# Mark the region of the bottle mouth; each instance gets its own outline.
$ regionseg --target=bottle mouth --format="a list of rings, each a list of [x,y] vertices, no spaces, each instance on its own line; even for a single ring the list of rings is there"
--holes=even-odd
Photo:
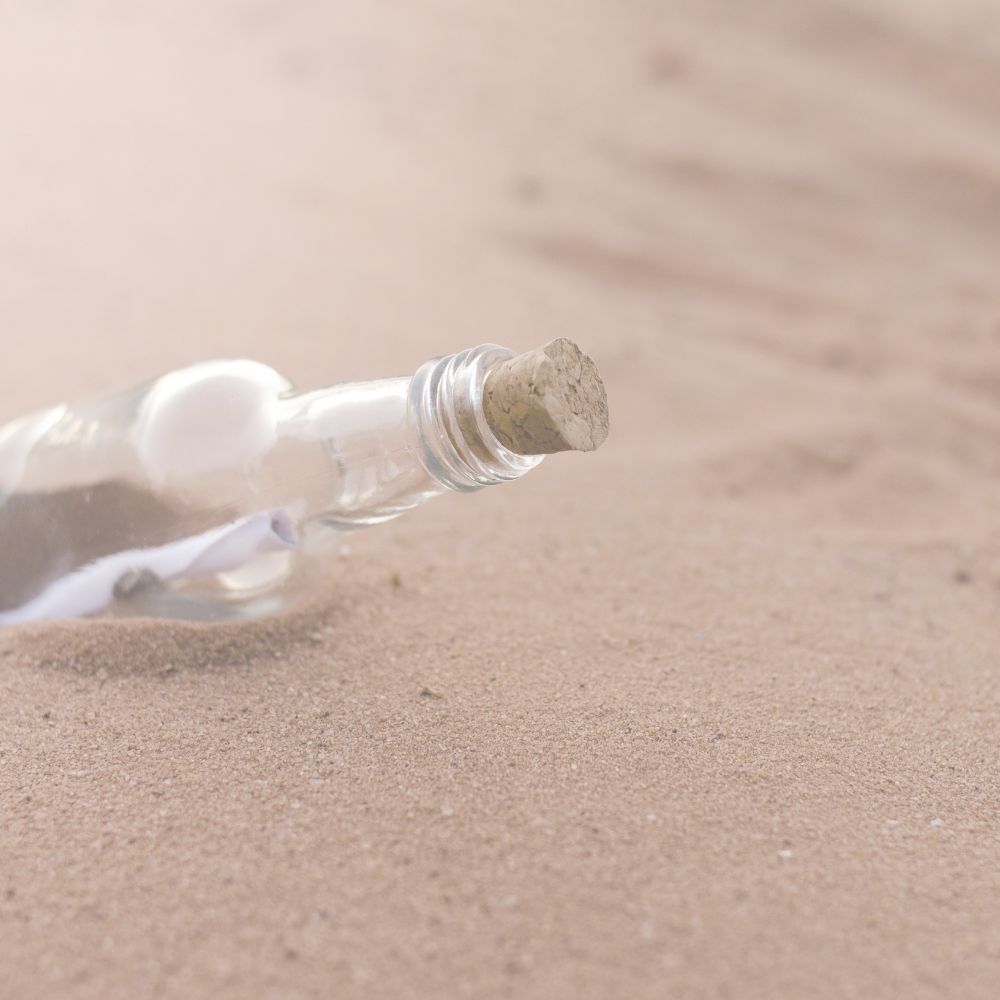
[[[491,344],[485,344],[451,355],[427,361],[416,373],[410,383],[408,399],[408,413],[411,424],[418,432],[422,463],[430,476],[448,489],[465,492],[516,479],[532,469],[543,459],[543,455],[519,455],[506,448],[499,440],[487,422],[483,404],[484,387],[487,376],[498,365],[516,355],[510,349]]]

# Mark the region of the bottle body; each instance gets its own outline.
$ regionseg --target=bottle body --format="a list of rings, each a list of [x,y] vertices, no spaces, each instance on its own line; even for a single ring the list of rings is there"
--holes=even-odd
[[[275,370],[252,361],[213,361],[185,368],[121,394],[87,404],[55,407],[0,428],[0,624],[103,613],[207,618],[250,617],[278,609],[303,596],[303,581],[323,565],[332,541],[343,532],[384,521],[449,490],[473,489],[520,476],[540,459],[511,454],[495,439],[482,415],[482,387],[490,369],[512,355],[507,349],[485,345],[425,364],[414,376],[344,384],[312,392],[299,392]]]

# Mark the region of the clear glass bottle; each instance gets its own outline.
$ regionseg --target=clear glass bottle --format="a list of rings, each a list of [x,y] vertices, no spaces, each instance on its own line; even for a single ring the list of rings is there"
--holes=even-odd
[[[532,407],[539,393],[566,397],[567,380],[552,368],[553,346],[593,366],[568,340],[519,357],[497,345],[484,345],[425,363],[413,376],[343,384],[302,393],[264,364],[243,360],[206,362],[176,371],[126,392],[82,405],[54,407],[0,428],[0,624],[98,614],[170,616],[197,619],[252,617],[278,610],[304,595],[331,542],[344,532],[386,521],[446,491],[468,491],[518,478],[542,461],[540,452],[580,446],[579,442],[550,446],[519,424],[519,398]],[[582,449],[600,444],[592,430]],[[606,405],[598,378],[598,408]],[[485,404],[488,378],[493,411]],[[517,364],[538,354],[533,366]]]

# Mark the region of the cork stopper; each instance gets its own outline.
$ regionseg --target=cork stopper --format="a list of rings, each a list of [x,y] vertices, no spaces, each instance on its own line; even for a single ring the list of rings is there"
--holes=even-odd
[[[520,455],[541,455],[570,450],[593,451],[602,444],[608,434],[609,420],[605,388],[593,361],[572,341],[561,337],[538,349],[519,355],[500,364],[487,377],[484,388],[484,409],[487,422],[498,439],[508,450]]]

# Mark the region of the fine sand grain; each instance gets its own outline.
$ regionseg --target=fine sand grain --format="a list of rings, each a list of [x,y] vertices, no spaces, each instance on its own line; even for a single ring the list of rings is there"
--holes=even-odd
[[[135,3],[6,4],[0,16],[1,420],[49,402],[101,392],[203,357],[247,355],[271,363],[302,384],[411,372],[429,356],[492,340],[520,350],[568,336],[594,357],[607,383],[612,435],[597,454],[555,456],[518,484],[449,499],[345,542],[314,605],[295,615],[241,628],[86,622],[0,630],[0,997],[785,998],[994,998],[1000,975],[1000,13],[994,0],[638,0],[283,3],[277,0]]]

